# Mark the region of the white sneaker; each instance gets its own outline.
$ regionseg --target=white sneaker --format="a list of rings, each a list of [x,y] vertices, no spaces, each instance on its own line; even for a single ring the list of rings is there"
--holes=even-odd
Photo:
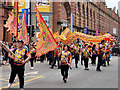
[[[24,90],[24,88],[20,88],[20,90]]]
[[[11,85],[9,82],[8,87],[9,88],[11,88],[12,83]]]
[[[35,68],[31,67],[31,71],[32,70]]]

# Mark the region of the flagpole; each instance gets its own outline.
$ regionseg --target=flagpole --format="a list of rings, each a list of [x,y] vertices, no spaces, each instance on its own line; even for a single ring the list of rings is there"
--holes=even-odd
[[[16,34],[17,32],[16,37],[17,39],[18,35],[18,0],[17,0],[16,5],[17,3],[17,13],[16,11],[17,15],[17,31]]]
[[[13,13],[16,13],[16,24],[17,22],[16,29],[16,33],[15,31],[16,35],[15,39],[17,40],[18,38],[18,0],[15,0],[16,6],[16,10],[17,8],[16,12]]]

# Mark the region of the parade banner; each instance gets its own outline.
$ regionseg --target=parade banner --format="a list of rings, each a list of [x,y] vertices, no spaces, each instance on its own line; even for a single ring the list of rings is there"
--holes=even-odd
[[[26,23],[28,26],[28,9],[22,9],[22,16],[25,11]]]
[[[16,36],[17,38],[18,34],[18,0],[15,0],[14,5],[14,20],[13,20],[11,29],[14,33],[13,32],[13,36]]]
[[[68,37],[68,36],[72,34],[71,30],[68,28],[66,28],[61,34],[60,36],[62,40],[66,40]]]
[[[58,32],[57,32],[53,34],[54,38],[55,38],[56,42],[60,42],[61,40],[61,39]]]
[[[29,38],[28,34],[26,21],[25,13],[24,11],[23,16],[20,30],[18,37],[19,40],[23,40],[25,42],[23,43],[28,43],[29,42]]]
[[[47,52],[55,50],[56,47],[57,49],[58,45],[59,44],[57,44],[55,39],[54,39],[53,35],[50,31],[45,22],[42,16],[38,10],[39,9],[36,9],[37,13],[36,16],[39,18],[37,19],[40,32],[38,36],[38,42],[36,42],[36,46],[37,44],[36,48],[37,50],[36,55],[39,56],[40,56],[47,53]]]
[[[7,19],[5,26],[4,24],[3,26],[9,29],[6,30],[10,32],[10,33],[13,37],[17,37],[18,35],[18,2],[19,1],[15,0],[14,5],[14,12],[11,12],[9,15],[8,21]]]
[[[2,25],[6,28],[9,28],[6,30],[10,32],[10,34],[12,34],[10,30],[12,21],[13,21],[14,17],[14,15],[12,11],[11,13],[7,15],[9,16],[8,20],[7,20],[5,25]]]

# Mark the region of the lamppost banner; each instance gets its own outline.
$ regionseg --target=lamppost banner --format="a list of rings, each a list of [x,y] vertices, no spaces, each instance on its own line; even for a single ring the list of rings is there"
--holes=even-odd
[[[87,27],[84,27],[83,29],[83,33],[86,34],[87,34]]]

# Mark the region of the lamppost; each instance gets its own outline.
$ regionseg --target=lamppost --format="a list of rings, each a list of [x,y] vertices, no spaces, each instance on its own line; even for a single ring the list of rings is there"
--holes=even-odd
[[[29,43],[31,43],[32,39],[31,40],[32,36],[32,29],[31,16],[31,0],[30,0],[29,4],[30,2],[30,9],[29,7],[30,13],[30,34]]]
[[[100,1],[99,3],[99,33],[100,31]]]
[[[89,16],[89,12],[88,8],[89,0],[87,0],[87,32],[88,30],[88,24]]]

